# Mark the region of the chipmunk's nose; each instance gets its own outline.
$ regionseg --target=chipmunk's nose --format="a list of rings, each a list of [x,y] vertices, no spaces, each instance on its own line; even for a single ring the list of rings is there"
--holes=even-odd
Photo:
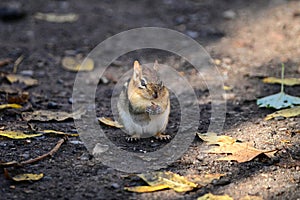
[[[154,97],[152,98],[156,98],[154,99],[158,98],[158,96],[157,92],[154,92],[152,96]]]

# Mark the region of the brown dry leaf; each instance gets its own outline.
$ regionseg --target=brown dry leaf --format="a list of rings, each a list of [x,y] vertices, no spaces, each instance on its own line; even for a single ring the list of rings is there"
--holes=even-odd
[[[206,194],[202,196],[197,198],[197,200],[235,200],[232,198],[228,195],[216,195],[209,193],[207,194]]]
[[[27,92],[23,92],[21,93],[20,93],[16,95],[9,95],[7,98],[8,103],[18,103],[16,104],[24,103],[28,102],[29,97],[29,93]]]
[[[79,110],[73,113],[69,113],[61,111],[62,112],[57,112],[46,110],[37,110],[39,111],[29,112],[23,112],[22,114],[22,118],[27,121],[52,121],[50,120],[59,121],[63,121],[69,119],[79,119],[84,112],[81,110]]]
[[[1,59],[0,62],[0,67],[4,66],[12,62],[12,59],[8,58],[4,58],[6,59]]]
[[[190,191],[197,187],[197,184],[191,182],[186,178],[177,174],[170,172],[152,172],[150,173],[142,174],[138,174],[138,176],[144,180],[144,181],[150,185],[151,186],[148,186],[126,187],[123,189],[130,191],[139,192],[143,193],[144,192],[151,192],[168,188],[172,189],[177,192],[185,192]]]
[[[60,131],[50,130],[41,130],[43,131],[39,131],[39,132],[47,134],[49,133],[50,134],[55,134],[67,136],[71,136],[75,137],[79,136],[79,134],[65,133]]]
[[[18,104],[4,104],[0,105],[0,110],[4,109],[17,108],[15,109],[22,108],[22,106]]]
[[[266,151],[257,149],[250,146],[250,144],[246,143],[241,143],[235,142],[237,143],[229,144],[218,144],[221,146],[215,147],[207,151],[207,153],[209,153],[224,154],[222,153],[230,154],[228,153],[232,154],[225,157],[220,158],[217,160],[234,160],[240,163],[249,161],[261,154],[264,154],[269,157],[273,157],[273,155],[278,151],[276,150]]]
[[[81,55],[77,55],[76,57],[67,56],[62,59],[62,64],[63,68],[67,70],[76,72],[81,71],[92,71],[94,68],[94,62],[92,59],[88,58],[84,59]]]
[[[112,119],[104,117],[100,117],[99,119],[98,117],[99,122],[100,122],[106,125],[118,128],[123,128],[123,124],[122,126],[119,122],[116,121],[113,121]]]
[[[13,83],[18,82],[23,83],[27,86],[33,86],[38,84],[38,80],[30,78],[31,77],[28,77],[20,75],[12,74],[8,74],[7,76],[6,74],[6,79],[11,83]]]
[[[187,176],[188,180],[192,182],[197,184],[199,186],[205,186],[213,181],[213,180],[217,179],[217,180],[221,178],[223,176],[225,176],[225,174],[202,174],[198,175],[189,175]]]
[[[21,181],[36,181],[41,179],[41,177],[42,179],[44,175],[42,173],[40,174],[20,174],[13,177],[12,178],[13,180],[18,182]]]
[[[300,85],[300,79],[298,78],[284,78],[284,79],[272,77],[266,77],[268,78],[264,78],[263,81],[264,83],[279,84],[283,83],[285,85],[292,86],[296,85]]]
[[[26,134],[20,131],[11,131],[8,130],[4,131],[0,131],[0,136],[3,136],[14,139],[22,139],[34,137],[40,136],[43,134]]]
[[[263,198],[259,196],[254,196],[249,195],[245,196],[239,199],[240,200],[263,200]]]
[[[203,133],[205,134],[199,133],[197,133],[198,137],[209,144],[209,145],[212,144],[217,144],[221,143],[226,144],[231,144],[236,142],[237,140],[229,136],[223,135],[219,135],[219,136],[215,133],[210,132],[208,133]]]
[[[286,109],[280,110],[268,115],[264,118],[264,120],[268,120],[272,119],[276,117],[287,117],[285,118],[294,117],[300,115],[300,106],[295,106],[297,107],[294,107]]]
[[[34,15],[35,20],[36,19],[43,20],[45,21],[59,23],[74,22],[78,20],[79,16],[77,14],[71,13],[66,14],[48,13],[41,13],[39,12]]]

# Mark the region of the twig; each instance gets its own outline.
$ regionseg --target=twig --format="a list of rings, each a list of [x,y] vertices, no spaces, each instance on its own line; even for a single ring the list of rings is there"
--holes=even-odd
[[[13,73],[16,73],[17,71],[17,69],[20,64],[23,60],[24,59],[24,55],[20,55],[22,56],[18,57],[16,61],[14,62]]]
[[[20,162],[15,161],[4,163],[0,163],[0,166],[6,167],[19,166],[23,166],[25,165],[34,163],[39,161],[49,156],[50,157],[52,157],[59,149],[64,142],[68,140],[68,137],[66,136],[64,137],[58,141],[54,148],[52,149],[47,153],[42,155],[35,158]]]

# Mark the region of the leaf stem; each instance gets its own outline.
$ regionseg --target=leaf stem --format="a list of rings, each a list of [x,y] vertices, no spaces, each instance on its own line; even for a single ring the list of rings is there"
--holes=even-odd
[[[281,93],[285,92],[284,91],[284,86],[283,82],[284,78],[284,71],[285,67],[283,62],[282,64],[282,68],[281,75]]]

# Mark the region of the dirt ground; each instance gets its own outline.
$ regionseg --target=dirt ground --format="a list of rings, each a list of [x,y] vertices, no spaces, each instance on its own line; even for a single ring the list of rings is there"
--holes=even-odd
[[[7,58],[16,59],[24,54],[24,59],[17,69],[17,73],[26,74],[29,70],[33,72],[32,77],[39,80],[38,86],[26,88],[21,85],[16,86],[30,93],[30,99],[21,110],[9,109],[0,111],[0,125],[1,129],[29,131],[28,123],[21,118],[21,112],[45,109],[56,111],[72,111],[72,91],[76,73],[64,70],[61,66],[61,59],[65,56],[80,53],[86,55],[97,45],[110,36],[129,29],[148,26],[163,27],[179,31],[192,37],[205,47],[215,61],[226,85],[233,88],[228,92],[226,118],[223,131],[218,134],[228,135],[243,141],[252,143],[256,148],[268,150],[278,148],[275,158],[269,159],[261,156],[245,163],[222,161],[215,161],[219,156],[202,152],[209,148],[199,138],[195,139],[186,153],[178,160],[165,169],[182,175],[209,173],[225,173],[224,177],[204,187],[185,193],[177,193],[171,190],[164,190],[152,193],[139,194],[125,191],[124,186],[145,185],[142,180],[124,172],[120,172],[95,161],[81,142],[79,137],[70,137],[53,157],[44,159],[37,163],[24,166],[8,168],[9,173],[13,175],[21,173],[44,173],[44,178],[36,182],[24,182],[18,183],[5,179],[3,168],[0,172],[0,199],[181,199],[194,199],[209,192],[216,194],[227,194],[238,200],[247,195],[255,195],[266,199],[300,199],[300,133],[299,117],[291,118],[279,118],[265,122],[263,118],[275,110],[258,108],[255,99],[280,92],[280,86],[264,84],[261,79],[268,76],[280,77],[281,63],[285,63],[287,77],[299,77],[300,71],[300,1],[284,1],[208,0],[118,1],[75,0],[71,1],[33,1],[1,0],[0,7],[12,7],[26,14],[18,19],[8,20],[0,14],[0,59]],[[96,108],[97,116],[111,116],[110,99],[115,82],[122,73],[130,68],[134,59],[149,60],[156,58],[161,62],[174,59],[174,65],[179,66],[192,83],[199,100],[200,114],[199,132],[205,132],[209,126],[211,105],[208,89],[197,82],[193,74],[193,69],[183,63],[173,55],[166,54],[150,55],[151,51],[141,51],[126,55],[120,58],[117,65],[112,65],[107,72],[110,78],[107,84],[100,83],[96,95]],[[0,137],[0,162],[19,161],[30,159],[45,153],[52,149],[61,137],[51,135],[47,135],[33,139],[15,140]],[[133,143],[128,143],[121,131],[113,128],[103,127],[106,133],[114,143],[129,151],[154,151],[168,143],[147,139]],[[34,15],[38,12],[77,13],[80,19],[71,23],[53,23],[35,19]],[[72,119],[62,122],[30,122],[31,126],[39,130],[50,129],[76,133],[76,128]],[[173,94],[170,119],[167,130],[171,135],[177,131],[181,113],[175,112],[179,104]],[[13,72],[13,63],[0,68],[2,75],[0,81],[1,86],[9,84],[2,74]],[[300,97],[300,86],[285,88],[286,93]],[[1,92],[0,97],[1,104],[7,103],[6,94]]]

